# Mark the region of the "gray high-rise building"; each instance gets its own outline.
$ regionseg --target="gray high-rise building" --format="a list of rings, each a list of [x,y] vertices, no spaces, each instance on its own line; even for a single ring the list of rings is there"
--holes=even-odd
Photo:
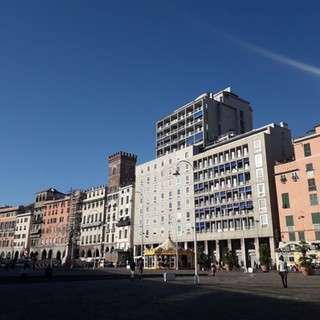
[[[228,134],[231,136],[241,134],[253,130],[252,110],[249,103],[232,92],[230,87],[229,87],[217,93],[204,93],[191,102],[183,106],[176,110],[171,114],[158,121],[156,125],[156,158],[160,157],[182,149],[192,145],[203,148],[215,141],[219,141],[222,135]]]

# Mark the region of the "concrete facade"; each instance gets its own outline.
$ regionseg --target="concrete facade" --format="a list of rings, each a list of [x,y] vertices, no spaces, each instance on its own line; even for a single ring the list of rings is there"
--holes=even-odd
[[[218,140],[221,135],[228,133],[231,135],[238,135],[253,129],[252,110],[249,103],[233,93],[230,87],[216,93],[204,93],[191,102],[174,111],[173,113],[158,121],[156,125],[156,158],[161,157],[192,145],[204,147],[213,142]]]

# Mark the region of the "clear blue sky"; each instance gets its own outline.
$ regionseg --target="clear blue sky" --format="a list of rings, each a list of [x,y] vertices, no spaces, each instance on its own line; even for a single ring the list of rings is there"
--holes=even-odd
[[[15,205],[33,202],[35,193],[51,187],[67,193],[71,188],[84,189],[107,183],[108,156],[120,150],[138,155],[138,164],[155,159],[155,126],[157,121],[205,92],[217,92],[229,86],[241,97],[251,102],[254,113],[254,127],[284,121],[288,123],[294,137],[302,136],[319,123],[320,89],[320,0],[274,0],[269,1],[243,0],[206,1],[150,0],[68,0],[0,0],[0,160],[0,205]]]

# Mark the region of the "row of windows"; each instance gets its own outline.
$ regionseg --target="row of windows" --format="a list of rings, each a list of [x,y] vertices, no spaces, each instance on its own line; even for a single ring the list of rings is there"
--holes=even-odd
[[[313,224],[320,224],[320,212],[313,212],[315,213],[311,213],[312,223]],[[294,226],[294,216],[292,215],[285,217],[286,221],[286,225],[287,227],[291,227]],[[305,218],[305,216],[298,216],[300,217],[295,217],[298,219]]]
[[[6,230],[15,228],[15,224],[16,225],[15,221],[6,221],[8,222],[4,222],[0,223],[0,230]]]
[[[23,234],[16,234],[14,235],[14,239],[19,239],[24,238],[22,239],[26,238],[27,235],[25,233]]]
[[[98,213],[97,211],[97,213],[86,215],[88,216],[83,216],[82,221],[83,224],[96,222],[101,221],[102,221],[102,212]]]
[[[11,211],[13,212],[7,212],[0,214],[0,218],[9,217],[16,216],[16,212],[14,211],[15,212]]]
[[[305,241],[306,239],[305,240],[305,235],[304,231],[300,231],[298,232],[291,232],[287,233],[289,234],[289,241],[296,241],[298,239],[300,241]],[[315,231],[315,240],[320,240],[320,231]]]
[[[97,201],[83,204],[83,210],[86,210],[91,208],[95,208],[103,206],[103,201],[101,200],[99,201]]]
[[[290,204],[289,193],[284,193],[280,196],[282,196],[282,208],[284,209],[288,209],[290,208]],[[309,204],[312,206],[317,205],[319,204],[318,199],[318,198],[317,194],[309,194]]]
[[[14,229],[17,231],[27,230],[27,226],[26,225],[22,226],[20,224],[19,228],[18,226]]]
[[[16,222],[18,223],[16,224],[21,223],[27,223],[29,219],[30,218],[26,217],[24,218],[17,218]]]

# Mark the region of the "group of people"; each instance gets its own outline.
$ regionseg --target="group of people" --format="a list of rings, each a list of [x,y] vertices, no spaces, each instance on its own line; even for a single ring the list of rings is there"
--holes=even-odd
[[[142,276],[144,267],[144,261],[142,257],[140,257],[137,259],[137,263],[132,259],[129,265],[130,266],[131,276],[131,280],[133,281],[135,277],[135,272],[136,268],[138,268],[139,276],[140,280],[142,280]]]

